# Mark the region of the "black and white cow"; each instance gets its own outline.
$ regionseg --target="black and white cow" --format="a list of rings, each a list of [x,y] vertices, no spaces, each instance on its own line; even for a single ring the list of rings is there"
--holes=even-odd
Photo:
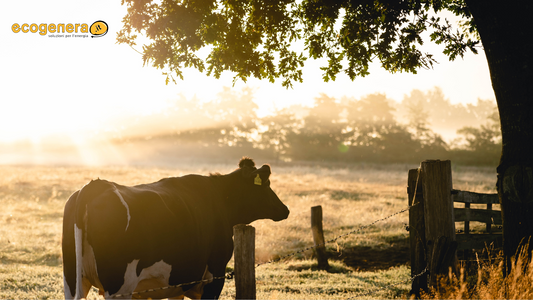
[[[223,175],[217,174],[208,176],[192,175],[163,179],[157,182],[128,187],[104,180],[93,180],[71,196],[65,205],[62,243],[65,298],[85,298],[93,285],[107,298],[191,298],[218,298],[224,285],[224,279],[212,279],[224,276],[226,266],[233,253],[232,227],[237,224],[247,224],[259,219],[283,220],[288,217],[289,211],[270,187],[270,166],[264,165],[257,170],[252,159],[244,158],[239,162],[239,168],[230,174]],[[167,287],[201,280],[205,281],[199,284],[163,289]],[[150,288],[155,291],[131,295]]]

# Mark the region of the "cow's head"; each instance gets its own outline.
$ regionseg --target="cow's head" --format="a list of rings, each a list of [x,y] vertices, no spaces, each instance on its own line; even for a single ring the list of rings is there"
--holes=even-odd
[[[259,219],[270,219],[276,221],[280,221],[286,219],[289,214],[289,209],[281,201],[275,193],[270,187],[270,178],[271,171],[270,166],[264,164],[261,168],[257,169],[252,159],[244,157],[239,163],[239,169],[232,173],[234,180],[238,181],[237,190],[233,194],[238,206],[239,219],[243,218],[244,223],[249,223]]]

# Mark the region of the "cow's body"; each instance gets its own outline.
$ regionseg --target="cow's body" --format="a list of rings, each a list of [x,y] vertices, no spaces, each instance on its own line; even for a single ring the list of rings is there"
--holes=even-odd
[[[128,187],[103,180],[92,181],[71,196],[65,207],[63,230],[63,250],[65,298],[85,298],[91,286],[95,286],[107,298],[161,298],[186,296],[190,298],[218,298],[224,284],[224,279],[212,279],[224,276],[227,262],[231,259],[233,250],[232,229],[235,224],[248,223],[258,219],[271,219],[278,221],[286,218],[289,212],[269,187],[270,168],[266,165],[257,170],[250,159],[242,159],[240,168],[231,174],[211,176],[189,175],[181,177],[163,179],[154,183]],[[179,287],[172,286],[201,280],[198,284]],[[260,186],[252,180],[259,174],[262,182]],[[154,291],[135,294],[150,289]]]

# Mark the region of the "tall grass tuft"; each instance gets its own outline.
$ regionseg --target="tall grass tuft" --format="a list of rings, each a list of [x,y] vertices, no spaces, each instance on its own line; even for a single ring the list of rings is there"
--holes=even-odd
[[[441,277],[437,288],[431,288],[429,292],[422,294],[422,299],[533,299],[533,262],[529,259],[527,250],[523,248],[518,255],[511,259],[512,270],[505,278],[503,275],[504,259],[501,253],[494,259],[489,261],[482,261],[477,258],[477,272],[474,270],[473,274],[468,274],[465,269],[461,267],[459,277],[451,272],[446,276]]]

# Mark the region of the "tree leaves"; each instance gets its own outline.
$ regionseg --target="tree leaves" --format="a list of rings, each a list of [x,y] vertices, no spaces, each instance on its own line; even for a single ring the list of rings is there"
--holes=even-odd
[[[192,67],[218,78],[225,71],[233,72],[234,80],[244,80],[250,77],[272,81],[281,78],[283,87],[291,87],[294,82],[302,82],[302,69],[307,58],[317,59],[327,56],[327,65],[322,67],[324,81],[335,80],[339,73],[346,73],[353,81],[356,77],[368,75],[368,66],[374,60],[379,60],[383,68],[391,72],[416,72],[418,68],[431,68],[435,61],[432,55],[421,51],[423,33],[431,30],[431,41],[445,46],[444,52],[452,61],[469,50],[477,54],[476,27],[463,0],[424,1],[420,0],[360,0],[356,1],[338,0],[306,0],[299,3],[293,0],[276,1],[272,0],[219,1],[209,0],[163,0],[157,3],[145,0],[122,0],[128,7],[128,12],[123,21],[124,26],[117,36],[117,42],[134,46],[138,33],[146,36],[151,42],[143,47],[143,61],[159,69],[168,69],[179,78],[183,79],[182,69]],[[429,15],[431,9],[436,12],[446,10],[467,19],[461,23],[462,32],[454,31],[449,22],[442,23],[440,19]],[[198,57],[197,53],[207,46],[210,53],[205,57]],[[293,43],[302,39],[306,49],[296,49]],[[167,71],[167,84],[170,79]]]

